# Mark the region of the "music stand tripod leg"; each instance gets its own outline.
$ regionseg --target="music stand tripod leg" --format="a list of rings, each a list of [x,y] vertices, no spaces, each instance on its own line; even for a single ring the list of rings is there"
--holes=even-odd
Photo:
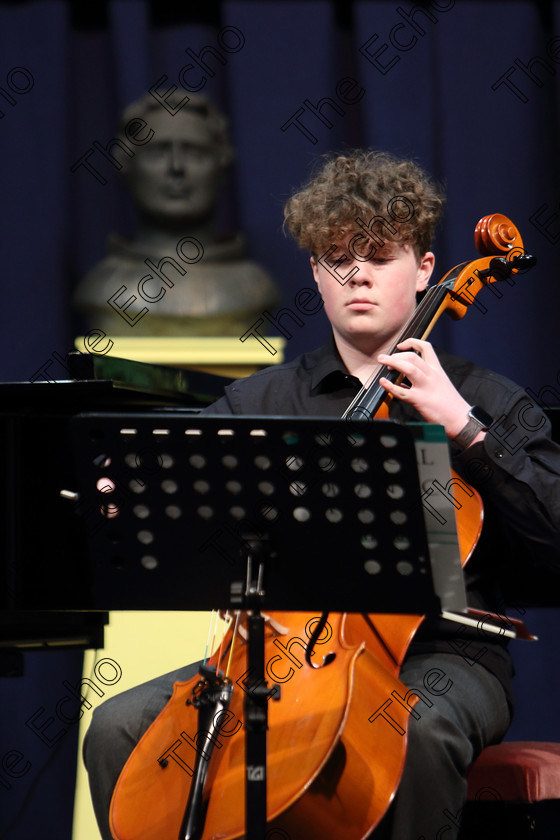
[[[248,643],[247,654],[247,675],[242,684],[245,694],[244,706],[246,735],[245,741],[246,759],[245,801],[246,811],[246,840],[265,840],[267,817],[267,751],[268,701],[270,697],[275,700],[280,700],[280,686],[275,684],[269,689],[265,677],[265,620],[260,611],[260,603],[264,594],[258,585],[248,587],[244,601],[245,607],[251,609],[252,614],[247,617]],[[248,559],[248,579],[250,578],[251,558]],[[262,562],[259,571],[259,582],[262,578]]]

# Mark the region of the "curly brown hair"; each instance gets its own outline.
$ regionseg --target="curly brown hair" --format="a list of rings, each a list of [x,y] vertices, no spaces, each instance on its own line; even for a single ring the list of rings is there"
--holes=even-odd
[[[387,240],[400,243],[411,242],[418,259],[429,250],[445,199],[435,182],[413,161],[399,158],[387,153],[368,150],[355,150],[347,154],[334,157],[329,154],[319,172],[287,201],[284,210],[284,223],[301,247],[307,248],[315,255],[324,253],[332,244],[339,244],[352,232],[363,236],[366,228],[372,232],[369,236],[380,246]]]

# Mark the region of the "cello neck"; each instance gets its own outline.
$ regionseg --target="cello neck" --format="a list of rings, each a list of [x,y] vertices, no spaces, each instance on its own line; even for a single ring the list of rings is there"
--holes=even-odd
[[[409,338],[427,338],[441,311],[445,308],[445,299],[453,286],[455,277],[447,277],[445,280],[427,290],[411,317],[388,352],[390,354],[395,352],[398,344]],[[397,371],[390,369],[384,365],[380,365],[374,372],[369,382],[363,386],[343,415],[342,419],[370,420],[377,414],[387,397],[387,392],[379,383],[379,378],[384,377],[394,382],[401,376]],[[460,266],[455,270],[460,270]]]

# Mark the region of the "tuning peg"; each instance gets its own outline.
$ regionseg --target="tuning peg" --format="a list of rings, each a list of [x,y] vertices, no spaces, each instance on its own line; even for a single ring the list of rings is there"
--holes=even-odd
[[[520,270],[527,270],[533,267],[537,263],[537,259],[535,256],[528,254],[518,254],[509,261],[514,268]]]

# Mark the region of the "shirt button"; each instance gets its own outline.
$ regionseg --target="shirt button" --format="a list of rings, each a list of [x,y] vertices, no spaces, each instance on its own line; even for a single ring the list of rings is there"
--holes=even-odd
[[[494,453],[497,458],[502,458],[504,453],[503,454],[503,449],[499,448],[495,450],[495,453]]]

